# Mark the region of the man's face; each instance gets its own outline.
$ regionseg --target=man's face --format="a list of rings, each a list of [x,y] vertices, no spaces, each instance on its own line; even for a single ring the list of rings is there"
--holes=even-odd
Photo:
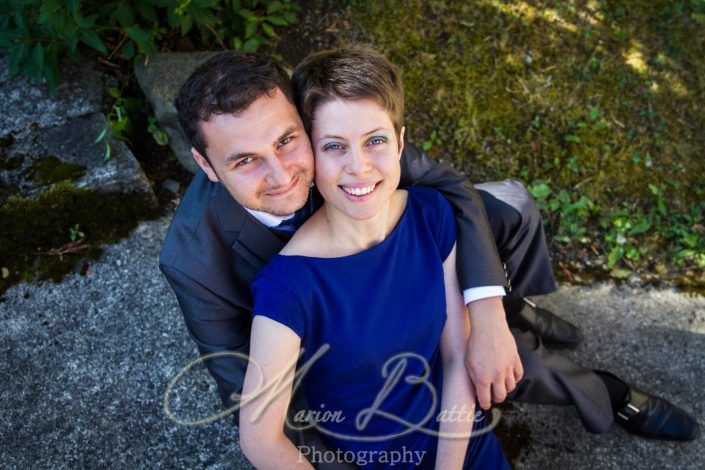
[[[245,111],[237,115],[231,114],[214,115],[207,121],[200,123],[206,144],[206,151],[211,165],[193,148],[192,153],[211,181],[223,184],[236,201],[247,208],[276,215],[288,215],[303,207],[308,197],[314,170],[313,156],[309,140],[296,109],[277,89],[273,96],[264,95],[251,104]]]

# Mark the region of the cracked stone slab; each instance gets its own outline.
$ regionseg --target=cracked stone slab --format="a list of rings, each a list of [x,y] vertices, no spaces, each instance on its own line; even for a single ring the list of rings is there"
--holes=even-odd
[[[139,163],[124,142],[111,138],[107,138],[111,148],[110,158],[104,162],[105,142],[94,142],[106,125],[105,115],[98,113],[91,115],[75,118],[57,126],[45,128],[34,127],[21,138],[15,141],[9,149],[2,149],[9,159],[14,159],[19,162],[19,167],[10,171],[4,170],[0,172],[0,177],[5,185],[19,188],[20,194],[33,197],[48,189],[48,185],[43,186],[31,177],[31,169],[39,160],[48,156],[53,156],[65,163],[85,166],[85,174],[73,183],[78,187],[91,189],[105,193],[129,193],[134,192],[154,195],[151,186]]]
[[[47,128],[62,124],[74,118],[100,112],[111,78],[95,69],[93,64],[87,61],[77,62],[67,61],[62,65],[58,82],[53,94],[46,84],[29,84],[23,75],[9,79],[7,72],[8,59],[6,54],[0,54],[0,109],[4,110],[0,115],[0,135],[13,133],[17,138],[29,133],[31,128]]]

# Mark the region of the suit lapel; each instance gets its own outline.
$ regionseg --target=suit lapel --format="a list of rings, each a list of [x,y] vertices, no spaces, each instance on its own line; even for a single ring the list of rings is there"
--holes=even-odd
[[[266,227],[249,214],[241,205],[237,203],[221,184],[217,184],[214,196],[215,213],[219,219],[221,226],[225,231],[233,233],[234,237],[231,246],[235,253],[250,264],[256,271],[260,269],[277,253],[282,249],[285,243],[281,240]]]

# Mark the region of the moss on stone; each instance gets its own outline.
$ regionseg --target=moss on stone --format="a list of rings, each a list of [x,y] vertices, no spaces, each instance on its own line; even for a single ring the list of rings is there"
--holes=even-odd
[[[66,180],[51,186],[48,191],[33,199],[11,195],[0,207],[0,218],[3,222],[3,229],[0,233],[0,258],[2,265],[10,271],[10,277],[0,280],[0,293],[19,280],[44,279],[59,280],[62,276],[90,258],[99,255],[101,245],[113,242],[126,235],[137,225],[137,221],[157,217],[160,213],[147,194],[105,194],[82,188],[77,188]],[[66,246],[70,241],[70,227],[79,224],[80,229],[85,235],[84,242],[89,245],[89,249],[78,254],[48,255],[51,250]]]
[[[44,186],[65,181],[75,181],[81,178],[86,173],[86,167],[82,165],[69,163],[64,162],[57,157],[52,155],[48,155],[43,157],[29,169],[29,174],[36,180],[38,184]]]

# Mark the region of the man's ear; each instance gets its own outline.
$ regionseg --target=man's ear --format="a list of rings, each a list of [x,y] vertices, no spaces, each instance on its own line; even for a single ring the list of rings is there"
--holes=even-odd
[[[403,126],[400,131],[399,140],[399,156],[401,159],[401,155],[404,148],[404,142],[405,126]]]
[[[192,146],[191,151],[193,156],[197,163],[200,167],[206,174],[211,181],[215,183],[219,182],[219,180],[208,160],[202,155],[194,148]]]

